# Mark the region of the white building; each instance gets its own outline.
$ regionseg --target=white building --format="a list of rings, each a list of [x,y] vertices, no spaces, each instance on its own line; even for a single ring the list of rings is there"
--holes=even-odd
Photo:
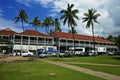
[[[58,46],[58,47],[60,51],[60,52],[64,52],[64,51],[68,50],[69,47],[73,47],[73,38],[71,33],[60,32],[56,32],[54,33],[50,36],[34,30],[25,30],[24,32],[18,33],[8,28],[6,29],[0,30],[0,44],[1,50],[4,46],[8,46],[8,47],[10,51],[11,52],[25,50],[29,50],[35,52],[42,47],[49,46]],[[93,48],[93,37],[91,36],[76,34],[75,35],[75,46],[78,47],[84,47]],[[95,37],[95,43],[96,47],[106,47],[107,51],[113,51],[117,49],[118,49],[115,44],[115,43],[112,42],[108,40],[104,39],[100,37]]]

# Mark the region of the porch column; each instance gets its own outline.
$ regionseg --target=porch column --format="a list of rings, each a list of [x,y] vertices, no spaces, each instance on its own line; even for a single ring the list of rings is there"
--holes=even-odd
[[[21,51],[20,51],[22,54],[22,50],[23,44],[22,46],[23,36],[21,34]]]
[[[28,50],[30,50],[30,36],[28,36]]]
[[[66,38],[66,50],[67,52],[67,48],[68,44],[67,45],[68,40]]]
[[[38,45],[38,36],[36,39],[37,43],[36,41],[36,53],[37,55]]]

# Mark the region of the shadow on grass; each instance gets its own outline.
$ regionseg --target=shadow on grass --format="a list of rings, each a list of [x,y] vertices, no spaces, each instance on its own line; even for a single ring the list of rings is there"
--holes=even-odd
[[[120,60],[120,56],[114,56],[111,58],[118,60]]]

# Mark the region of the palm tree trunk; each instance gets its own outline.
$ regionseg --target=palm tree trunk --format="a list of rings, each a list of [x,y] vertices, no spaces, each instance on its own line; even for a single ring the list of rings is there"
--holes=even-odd
[[[23,30],[24,32],[23,20],[21,20]]]
[[[45,36],[45,54],[46,52],[47,42],[47,38]],[[47,33],[47,26],[45,26],[46,31]]]
[[[73,35],[73,40],[74,46],[73,44],[74,47],[73,56],[75,56],[75,43],[74,32]]]
[[[73,33],[74,28],[72,27],[71,26],[73,38],[73,49],[74,47],[73,52],[73,58],[75,55],[75,43],[74,32]]]
[[[23,39],[23,36],[21,36],[21,49],[20,53],[21,51],[20,55],[21,57],[22,51],[22,47],[23,41],[22,43]]]
[[[93,39],[94,51],[94,57],[95,55],[95,42],[94,31],[94,26],[92,24],[92,29]]]

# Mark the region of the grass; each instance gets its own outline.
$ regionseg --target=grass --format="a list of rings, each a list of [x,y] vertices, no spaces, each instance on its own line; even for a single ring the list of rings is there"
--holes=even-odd
[[[107,64],[115,64],[120,65],[120,56],[98,56],[94,57],[81,57],[67,58],[50,58],[50,60],[55,61],[69,62],[84,62],[87,63],[85,62],[90,63],[94,63]]]
[[[120,76],[120,67],[114,66],[115,67],[111,66],[104,66],[92,65],[78,64],[71,64],[73,65],[86,68],[91,69],[95,71],[100,71],[111,74]]]
[[[65,68],[54,65],[39,61],[39,60],[35,61],[27,62],[22,62],[6,63],[0,63],[0,80],[79,80],[77,79],[82,80],[104,80],[104,79],[97,77],[86,74],[76,71],[75,71]]]

